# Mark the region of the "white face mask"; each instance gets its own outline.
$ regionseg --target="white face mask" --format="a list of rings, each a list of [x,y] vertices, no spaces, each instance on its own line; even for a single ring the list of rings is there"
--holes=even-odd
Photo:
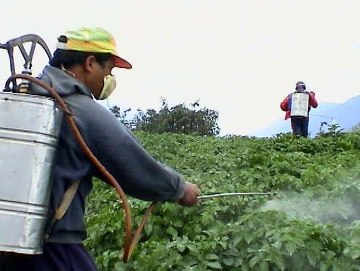
[[[111,93],[115,90],[116,86],[116,80],[115,75],[110,75],[112,74],[108,75],[104,78],[104,85],[98,98],[97,99],[99,100],[103,100],[109,97]]]

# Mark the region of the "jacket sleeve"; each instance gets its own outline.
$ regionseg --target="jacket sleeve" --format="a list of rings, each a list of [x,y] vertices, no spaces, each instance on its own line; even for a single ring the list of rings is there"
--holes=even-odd
[[[310,92],[309,95],[309,105],[314,108],[316,108],[318,105],[318,103],[315,97],[315,93],[314,92]]]
[[[185,182],[183,176],[173,169],[166,165],[158,161],[146,151],[132,132],[128,129],[107,109],[93,101],[91,105],[87,109],[89,113],[85,116],[85,130],[86,137],[92,151],[101,163],[118,182],[126,194],[143,200],[158,201],[176,200],[182,198],[185,192]],[[101,173],[95,170],[94,176],[104,179]]]
[[[286,111],[288,111],[289,95],[281,102],[280,106],[281,110]]]

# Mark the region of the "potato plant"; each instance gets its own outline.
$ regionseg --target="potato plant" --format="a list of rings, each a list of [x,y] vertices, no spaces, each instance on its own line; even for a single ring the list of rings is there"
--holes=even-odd
[[[319,136],[313,139],[295,138],[288,134],[281,134],[271,138],[256,138],[233,136],[218,138],[171,134],[152,134],[140,132],[136,134],[143,145],[154,157],[179,171],[190,181],[198,184],[204,194],[235,192],[274,192],[269,196],[237,196],[202,200],[197,207],[184,208],[172,203],[164,203],[156,207],[147,223],[136,248],[128,263],[122,263],[123,236],[123,211],[112,189],[98,180],[94,181],[94,189],[89,199],[86,217],[88,236],[85,244],[95,259],[100,271],[129,270],[168,271],[213,270],[255,270],[260,271],[273,270],[314,270],[329,271],[360,270],[360,184],[360,134],[355,133],[332,136]],[[134,226],[138,225],[149,203],[129,197]]]

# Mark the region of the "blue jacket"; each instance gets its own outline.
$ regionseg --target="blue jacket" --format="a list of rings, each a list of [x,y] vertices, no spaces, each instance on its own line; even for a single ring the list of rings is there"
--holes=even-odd
[[[147,153],[133,134],[108,110],[94,100],[90,91],[83,83],[60,69],[48,66],[43,71],[39,78],[54,88],[65,101],[74,114],[75,121],[83,138],[90,149],[102,164],[115,178],[126,194],[147,201],[160,201],[175,200],[183,197],[185,190],[185,183],[183,177],[172,169],[157,161]],[[66,118],[63,118],[58,145],[52,172],[52,179],[53,183],[48,216],[48,220],[52,219],[57,208],[60,204],[66,190],[73,181],[80,180],[80,186],[70,206],[65,215],[56,225],[53,232],[47,241],[61,243],[81,243],[86,237],[86,233],[84,221],[85,201],[92,188],[92,177],[103,178],[81,149],[68,125]],[[48,92],[36,84],[31,84],[31,93],[49,96]]]

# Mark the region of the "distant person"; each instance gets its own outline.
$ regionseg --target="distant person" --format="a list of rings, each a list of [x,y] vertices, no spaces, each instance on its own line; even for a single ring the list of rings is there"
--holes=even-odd
[[[309,113],[311,108],[315,108],[319,105],[315,97],[315,93],[312,91],[307,91],[305,83],[301,81],[296,83],[295,92],[288,94],[286,98],[281,102],[280,107],[283,111],[286,111],[285,120],[291,118],[291,126],[293,135],[300,136],[307,138],[308,137],[308,133]]]

